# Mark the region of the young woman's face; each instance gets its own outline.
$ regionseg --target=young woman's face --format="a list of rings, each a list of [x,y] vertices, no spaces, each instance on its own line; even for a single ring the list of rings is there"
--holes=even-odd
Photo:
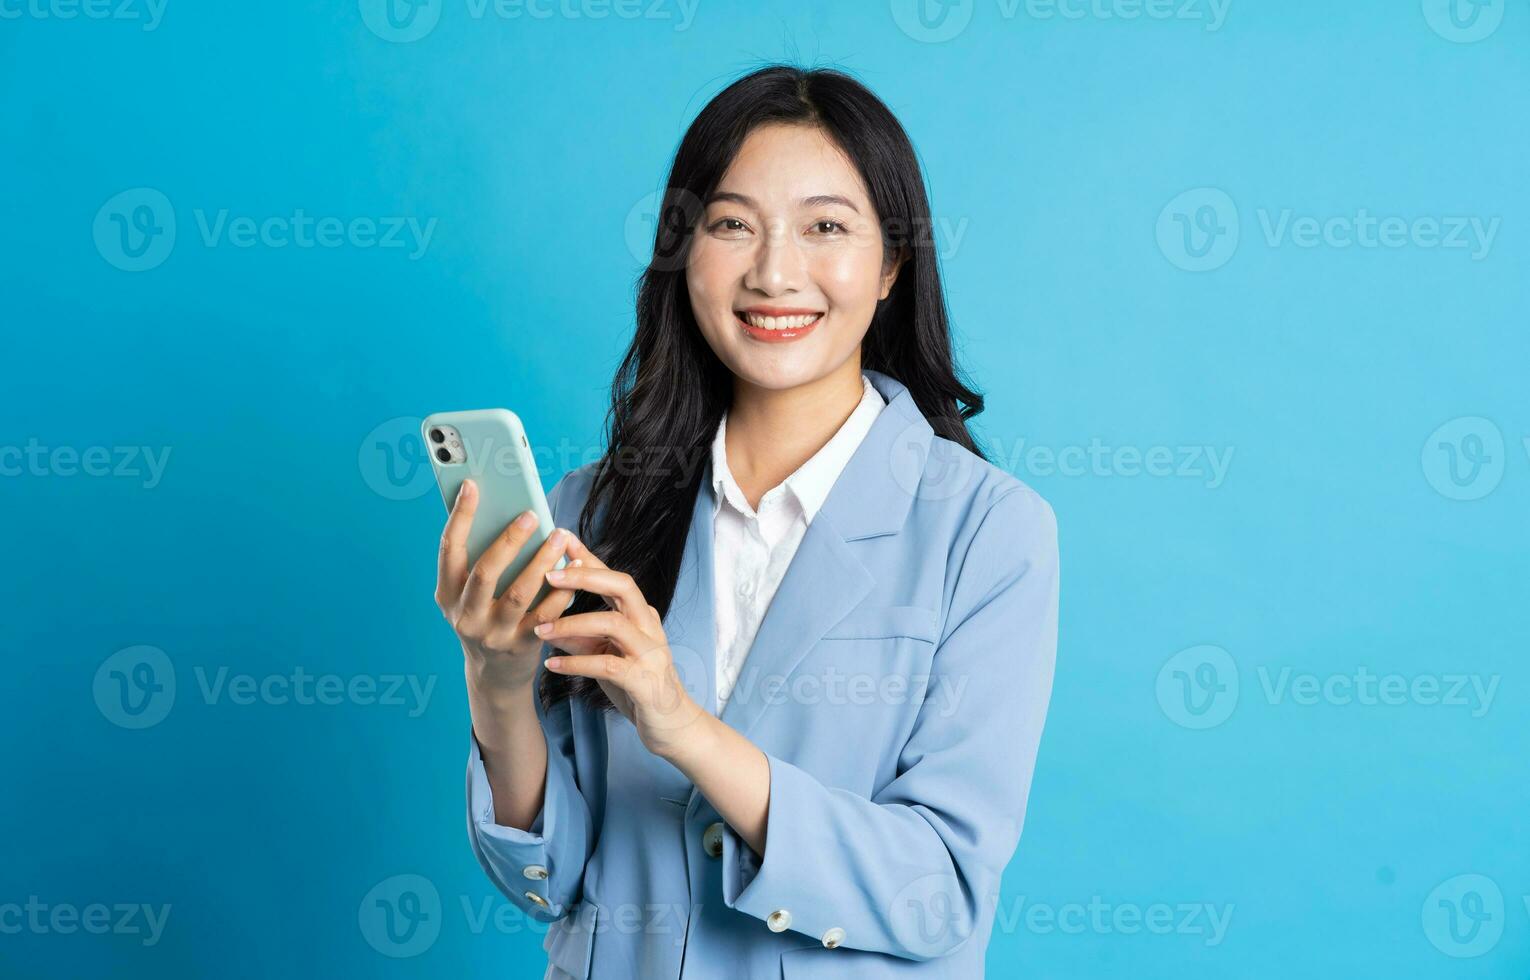
[[[803,125],[769,124],[753,130],[706,203],[687,257],[687,284],[694,314],[710,347],[737,377],[764,388],[787,389],[823,378],[854,356],[858,366],[860,346],[878,301],[887,296],[897,275],[897,265],[885,256],[879,220],[857,170],[818,128]]]

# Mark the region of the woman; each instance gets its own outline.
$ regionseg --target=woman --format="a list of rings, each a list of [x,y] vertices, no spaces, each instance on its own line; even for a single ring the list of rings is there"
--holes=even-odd
[[[563,476],[549,496],[557,530],[497,601],[491,587],[532,533],[514,522],[471,569],[463,551],[477,500],[471,483],[457,499],[443,535],[437,600],[462,641],[472,718],[468,781],[470,841],[487,875],[526,914],[551,924],[545,941],[551,978],[981,977],[1003,869],[1016,848],[1053,676],[1058,578],[1054,515],[1041,497],[983,458],[964,425],[984,401],[956,378],[921,171],[905,132],[882,102],[846,74],[773,65],[738,80],[709,103],[686,132],[672,167],[652,260],[641,281],[635,338],[617,373],[606,457]],[[545,578],[553,587],[535,608],[526,608]]]

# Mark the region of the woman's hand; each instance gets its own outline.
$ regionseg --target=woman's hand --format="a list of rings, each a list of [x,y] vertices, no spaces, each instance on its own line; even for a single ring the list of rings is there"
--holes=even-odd
[[[461,640],[470,695],[489,704],[507,704],[526,691],[535,675],[542,640],[532,630],[539,623],[555,621],[573,600],[573,590],[553,587],[534,609],[527,606],[542,586],[545,574],[558,561],[571,535],[557,528],[497,600],[493,593],[505,568],[518,555],[537,527],[536,515],[529,511],[512,521],[469,569],[466,544],[479,499],[477,486],[470,480],[463,483],[452,508],[440,544],[436,603]]]
[[[594,678],[620,712],[634,724],[644,745],[656,755],[669,759],[688,737],[698,732],[707,712],[689,696],[676,670],[658,611],[648,603],[630,574],[610,569],[578,539],[569,534],[566,552],[578,559],[577,565],[546,572],[546,578],[554,587],[582,590],[604,596],[612,609],[559,618],[536,628],[536,634],[568,654],[547,659],[547,669],[560,673]]]

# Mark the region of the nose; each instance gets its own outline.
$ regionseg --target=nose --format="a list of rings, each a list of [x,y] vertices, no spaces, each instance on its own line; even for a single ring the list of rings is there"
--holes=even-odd
[[[801,289],[805,280],[804,259],[800,245],[786,230],[782,222],[770,226],[758,245],[754,262],[745,278],[745,288],[773,296]]]

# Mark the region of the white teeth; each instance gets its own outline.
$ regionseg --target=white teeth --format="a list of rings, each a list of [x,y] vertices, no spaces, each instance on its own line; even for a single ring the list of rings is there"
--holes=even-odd
[[[780,317],[771,317],[759,316],[752,314],[744,313],[739,315],[748,323],[757,328],[776,330],[798,328],[806,326],[819,318],[822,314],[815,314]]]

